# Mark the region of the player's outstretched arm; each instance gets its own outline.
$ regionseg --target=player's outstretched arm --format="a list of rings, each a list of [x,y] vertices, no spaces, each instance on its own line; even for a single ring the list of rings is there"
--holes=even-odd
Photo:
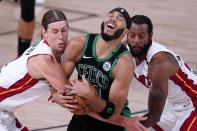
[[[50,55],[45,55],[41,54],[43,55],[37,55],[30,58],[29,58],[27,66],[28,66],[28,71],[33,78],[38,79],[46,79],[52,87],[59,91],[61,91],[63,92],[65,88],[65,84],[69,83],[68,82],[68,80],[66,79],[64,71],[60,64]]]
[[[170,76],[174,75],[177,71],[179,67],[177,62],[175,58],[170,54],[165,52],[162,52],[158,53],[154,56],[153,57],[150,62],[148,72],[149,70],[149,77],[152,83],[152,87],[151,87],[149,92],[148,107],[149,112],[144,116],[147,116],[147,120],[143,121],[142,122],[143,125],[147,127],[149,127],[159,122],[166,100],[168,92],[168,80]]]

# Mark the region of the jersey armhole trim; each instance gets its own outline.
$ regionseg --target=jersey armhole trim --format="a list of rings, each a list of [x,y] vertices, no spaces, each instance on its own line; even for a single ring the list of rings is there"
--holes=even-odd
[[[112,79],[112,72],[119,58],[123,56],[125,54],[130,52],[128,50],[121,53],[121,54],[117,56],[112,64],[112,66],[109,73],[110,78]]]
[[[86,39],[84,47],[78,61],[80,61],[84,54],[87,48],[89,40],[90,34],[89,32],[86,37]]]

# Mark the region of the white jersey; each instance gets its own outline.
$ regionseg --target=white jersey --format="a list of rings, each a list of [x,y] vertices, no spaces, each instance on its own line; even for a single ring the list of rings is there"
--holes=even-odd
[[[192,101],[194,107],[197,107],[197,76],[181,58],[180,56],[176,55],[176,54],[160,44],[153,41],[147,53],[147,57],[146,58],[141,64],[136,67],[135,72],[135,76],[137,80],[138,80],[144,85],[149,88],[150,88],[152,84],[147,74],[148,74],[148,65],[150,62],[150,61],[155,54],[159,52],[167,52],[172,54],[176,59],[179,65],[179,69],[175,75],[170,77],[168,81],[168,94],[167,98],[168,104],[172,105],[175,111],[176,110],[182,110],[183,105],[184,106],[188,106],[186,105],[189,104],[189,101]]]
[[[6,110],[10,112],[13,112],[16,108],[37,98],[41,96],[45,93],[49,91],[49,86],[47,81],[45,80],[37,80],[32,78],[28,73],[27,66],[27,62],[30,57],[41,54],[46,54],[50,55],[55,58],[53,55],[52,50],[48,45],[47,40],[43,40],[30,47],[24,52],[22,56],[17,59],[10,62],[1,69],[0,76],[0,109],[2,110]]]

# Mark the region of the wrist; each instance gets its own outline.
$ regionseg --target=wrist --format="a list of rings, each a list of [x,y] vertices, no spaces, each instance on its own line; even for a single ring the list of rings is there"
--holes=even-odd
[[[124,127],[128,127],[127,126],[129,122],[129,118],[125,117],[120,115],[117,119],[118,123],[119,121],[120,126]]]
[[[90,90],[86,97],[86,99],[93,101],[96,99],[97,99],[98,96],[95,88],[93,85],[89,85],[89,90]]]
[[[89,104],[90,103],[94,103],[98,98],[91,90],[86,97],[86,98]]]
[[[101,112],[98,112],[98,113],[101,117],[106,119],[110,118],[113,114],[115,110],[115,104],[113,102],[107,101],[106,100],[106,104],[104,108]]]

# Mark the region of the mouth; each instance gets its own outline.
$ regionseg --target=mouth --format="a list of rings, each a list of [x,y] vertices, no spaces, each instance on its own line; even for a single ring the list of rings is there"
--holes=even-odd
[[[108,28],[106,29],[113,30],[117,28],[117,24],[116,26],[115,22],[110,21],[108,22],[106,27]]]
[[[64,47],[65,45],[66,44],[62,42],[62,43],[57,44],[61,47]]]

